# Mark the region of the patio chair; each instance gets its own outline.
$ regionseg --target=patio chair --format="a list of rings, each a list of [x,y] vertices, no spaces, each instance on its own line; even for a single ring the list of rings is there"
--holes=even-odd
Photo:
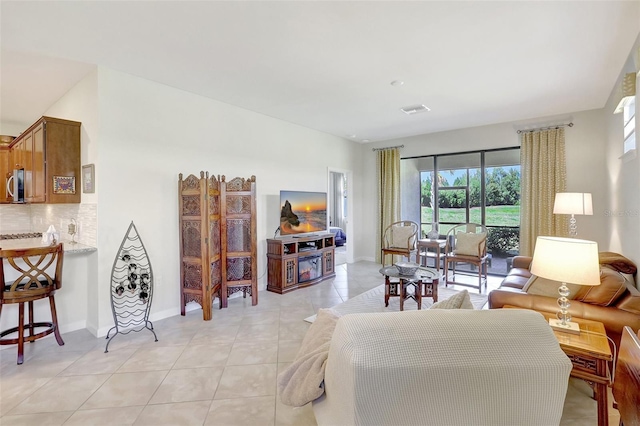
[[[455,281],[456,267],[457,263],[466,263],[477,266],[478,270],[478,289],[481,294],[483,285],[487,286],[487,263],[489,257],[487,253],[487,232],[486,227],[480,224],[470,223],[455,225],[448,231],[446,239],[444,271],[445,286],[452,284],[474,287],[477,287],[473,284]],[[449,275],[449,265],[453,265],[451,277]]]
[[[393,262],[393,255],[400,255],[405,257],[411,262],[411,253],[416,252],[416,244],[419,227],[417,223],[410,221],[399,221],[393,223],[386,228],[383,235],[381,254],[381,262],[384,267],[386,255],[392,255],[392,264]]]

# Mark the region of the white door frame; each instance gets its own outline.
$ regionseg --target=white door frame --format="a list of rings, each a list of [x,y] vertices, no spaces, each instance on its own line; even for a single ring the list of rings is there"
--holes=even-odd
[[[347,240],[346,247],[347,263],[354,263],[354,233],[352,220],[354,212],[353,207],[353,174],[352,170],[328,167],[327,172],[327,193],[331,195],[332,189],[330,184],[331,180],[330,177],[332,172],[336,173],[340,173],[346,176],[347,182],[346,186],[347,188],[347,207],[348,215],[346,221],[346,230]]]

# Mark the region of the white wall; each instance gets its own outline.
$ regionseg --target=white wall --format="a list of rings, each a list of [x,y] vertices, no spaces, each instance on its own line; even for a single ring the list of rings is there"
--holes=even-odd
[[[612,114],[621,98],[621,82],[625,74],[640,70],[640,37],[638,37],[612,91],[604,110],[604,118],[606,143],[605,162],[607,168],[608,196],[606,207],[607,212],[606,223],[608,231],[610,250],[624,254],[640,266],[640,157],[632,155],[622,160],[623,146],[623,114]],[[640,110],[640,79],[636,80],[636,144],[640,149],[640,120],[639,116]]]
[[[98,163],[99,129],[98,90],[98,71],[96,70],[90,73],[47,110],[44,115],[81,122],[81,165],[93,163]],[[92,194],[88,193],[82,193],[79,212],[86,212],[91,214],[80,214],[76,216],[79,230],[78,241],[100,248],[97,233],[97,209],[99,180],[96,178],[96,192]],[[98,285],[98,254],[93,254],[87,274],[85,299],[81,302],[86,306],[87,328],[95,334],[98,328],[98,313],[102,310],[110,310],[109,305],[103,308],[99,306],[100,293]],[[48,210],[61,213],[68,211],[63,207],[73,207],[67,205],[63,206],[47,205]],[[82,179],[77,184],[77,189],[82,190]],[[68,221],[69,217],[65,215],[64,220]]]
[[[352,142],[119,72],[102,68],[98,72],[100,132],[96,177],[100,190],[98,210],[98,241],[99,329],[113,324],[109,304],[109,278],[114,257],[130,222],[134,221],[150,257],[155,279],[155,292],[151,313],[163,316],[178,314],[180,297],[177,174],[198,174],[201,170],[230,178],[256,176],[258,217],[257,224],[259,289],[266,289],[266,239],[272,237],[279,223],[279,193],[280,189],[319,191],[327,191],[327,167],[354,171],[353,185],[356,195],[361,184],[360,159],[361,146]],[[355,229],[360,228],[357,218],[362,213],[355,199]]]
[[[76,314],[86,317],[87,328],[95,334],[104,335],[113,324],[110,302],[110,276],[114,258],[130,222],[134,221],[150,257],[155,279],[155,291],[151,313],[152,319],[180,314],[177,180],[179,172],[188,175],[205,171],[228,178],[257,176],[257,225],[259,289],[266,289],[266,239],[272,237],[279,224],[279,190],[327,191],[328,169],[350,171],[350,187],[353,206],[350,210],[350,225],[355,229],[350,239],[357,251],[361,234],[362,172],[361,145],[339,138],[109,69],[98,68],[42,114],[82,122],[82,164],[95,163],[96,194],[82,194],[82,205],[97,207],[97,222],[93,239],[98,249],[90,258],[86,268],[65,288],[66,296],[76,308],[73,318],[61,316],[61,328],[67,330],[80,324]],[[14,206],[3,206],[3,219],[18,212]],[[33,206],[27,210],[26,224],[33,226]],[[69,214],[66,206],[60,206],[66,218]],[[47,206],[47,212],[56,210],[56,206]],[[47,220],[60,221],[48,215]]]
[[[606,167],[603,160],[605,153],[605,138],[603,110],[594,110],[574,113],[561,116],[544,117],[530,120],[471,128],[405,138],[370,144],[370,148],[405,145],[400,151],[403,158],[427,155],[520,146],[517,129],[538,127],[553,124],[573,122],[574,126],[566,129],[565,135],[567,164],[567,190],[574,192],[589,192],[593,194],[594,216],[581,216],[577,218],[579,237],[597,241],[601,248],[608,248],[609,241],[604,208],[607,202],[608,194]],[[365,200],[363,210],[376,211],[377,196],[376,183],[375,153],[368,149],[363,152],[365,164],[363,179],[365,183],[364,193],[369,195]],[[363,257],[374,260],[375,233],[367,233]],[[363,229],[374,229],[377,218],[374,214],[363,218]]]

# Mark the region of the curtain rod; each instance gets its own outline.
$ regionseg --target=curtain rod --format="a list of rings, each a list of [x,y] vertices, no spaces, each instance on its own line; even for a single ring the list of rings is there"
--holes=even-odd
[[[573,127],[574,123],[570,122],[565,124],[560,124],[551,126],[532,129],[523,129],[517,130],[517,134],[545,130],[554,129],[558,129],[558,128],[567,126],[569,127]]]
[[[377,151],[390,149],[397,148],[404,148],[404,145],[399,145],[395,146],[380,148],[372,148],[372,151]]]

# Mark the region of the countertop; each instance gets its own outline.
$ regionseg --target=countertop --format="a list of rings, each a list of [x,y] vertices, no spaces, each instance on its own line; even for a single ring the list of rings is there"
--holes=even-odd
[[[14,239],[0,240],[0,249],[16,249],[35,248],[48,246],[50,244],[43,243],[41,238],[25,238],[21,239]],[[62,241],[64,244],[64,252],[69,254],[80,253],[87,253],[97,251],[97,248],[79,243],[72,244],[68,241]]]

